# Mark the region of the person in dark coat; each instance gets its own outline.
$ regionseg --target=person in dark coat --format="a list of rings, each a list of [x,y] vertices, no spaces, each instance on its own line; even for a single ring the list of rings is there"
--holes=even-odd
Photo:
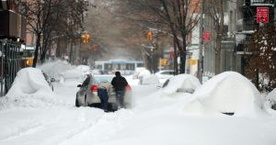
[[[112,79],[111,84],[113,85],[116,95],[116,99],[117,105],[119,109],[121,108],[125,108],[124,102],[124,98],[126,89],[126,86],[128,86],[128,83],[126,79],[122,76],[121,75],[119,71],[115,72],[115,77]]]

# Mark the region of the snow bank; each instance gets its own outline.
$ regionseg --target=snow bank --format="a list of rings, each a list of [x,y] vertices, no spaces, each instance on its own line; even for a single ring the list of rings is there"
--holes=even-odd
[[[261,96],[259,92],[251,82],[246,78],[240,74],[236,72],[225,72],[215,76],[202,85],[199,89],[197,89],[193,95],[194,99],[183,109],[189,110],[198,111],[202,114],[207,113],[206,108],[210,114],[210,112],[217,114],[218,113],[234,113],[235,116],[252,116],[259,115],[263,107],[264,100]]]
[[[89,66],[87,65],[78,65],[77,68],[78,69],[81,71],[82,71],[83,74],[87,74],[87,75],[91,73],[91,70]]]
[[[61,75],[60,81],[58,82],[63,83],[69,83],[77,81],[79,83],[83,81],[86,77],[87,75],[91,75],[91,71],[89,67],[84,65],[80,65],[82,66],[77,66],[76,68],[64,71]]]
[[[22,69],[18,72],[13,84],[11,88],[7,94],[7,96],[12,96],[24,94],[34,94],[39,92],[42,91],[52,92],[47,81],[46,81],[44,76],[43,75],[41,70],[35,68],[30,67]]]
[[[45,79],[43,75],[41,70],[36,68],[29,67],[27,68],[21,69],[17,74],[12,86],[6,95],[0,100],[0,104],[1,108],[0,109],[12,107],[33,107],[46,106],[56,104],[56,102],[59,102],[52,91],[52,90],[48,83]]]
[[[155,75],[150,75],[152,74],[148,75],[145,75],[142,77],[141,84],[146,85],[155,84],[159,84],[159,80],[157,76]]]
[[[81,70],[77,69],[71,69],[73,70],[69,70],[65,71],[62,75],[62,79],[63,77],[64,81],[74,79],[75,80],[79,80],[83,79],[85,75],[83,74]]]
[[[60,76],[64,71],[69,70],[74,68],[74,66],[73,66],[66,61],[58,60],[57,61],[51,62],[47,62],[37,67],[38,68],[47,74],[51,77],[54,77],[57,81],[60,77]]]
[[[40,69],[51,77],[55,78],[55,80],[61,83],[63,83],[66,81],[78,80],[78,82],[81,82],[85,76],[85,75],[90,74],[91,71],[89,66],[85,65],[81,65],[75,66],[68,63],[67,61],[57,60],[58,61],[51,62],[47,62],[37,67]]]

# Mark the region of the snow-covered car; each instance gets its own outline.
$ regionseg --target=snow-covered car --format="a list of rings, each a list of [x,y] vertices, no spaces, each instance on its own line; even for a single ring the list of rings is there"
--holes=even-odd
[[[111,84],[112,78],[113,80],[114,75],[89,75],[88,77],[89,83],[88,81],[88,85],[80,84],[78,85],[79,89],[77,93],[76,94],[75,106],[80,107],[80,106],[84,106],[99,107],[101,102],[99,97],[98,94],[98,86],[101,82],[106,81]],[[115,93],[114,89],[111,90],[113,90],[109,97],[108,102],[109,109],[113,111],[113,110],[117,110],[117,107]],[[128,85],[126,88],[125,99],[124,97],[124,102],[127,108],[130,108],[131,106],[131,87]]]
[[[201,85],[200,81],[195,76],[188,74],[179,74],[175,76],[174,76],[169,79],[168,78],[162,86],[162,92],[167,93],[165,94],[180,93],[193,93],[196,89],[200,87]]]
[[[133,79],[138,79],[139,76],[141,71],[148,70],[144,67],[137,67],[134,72],[133,75]]]
[[[159,80],[156,75],[148,74],[150,75],[143,75],[143,77],[140,77],[139,84],[142,85],[150,85],[157,84],[158,85],[160,83]]]
[[[162,70],[155,73],[155,74],[159,80],[161,82],[159,83],[164,83],[166,80],[171,78],[175,75],[175,71],[173,70]]]
[[[145,77],[147,77],[151,75],[151,73],[148,69],[144,69],[140,71],[139,72],[138,76],[139,82],[139,84],[143,84],[143,82],[145,79]]]
[[[227,71],[214,76],[206,82],[193,93],[193,98],[189,102],[183,109],[186,110],[186,108],[189,112],[206,114],[211,113],[221,113],[227,115],[244,116],[242,117],[249,116],[255,116],[264,110],[264,99],[253,83],[241,74],[237,72]]]
[[[62,83],[75,82],[76,80],[80,82],[81,81],[88,75],[91,73],[88,74],[84,74],[83,71],[82,71],[79,69],[69,69],[71,70],[67,70],[61,74],[60,79],[60,83]]]

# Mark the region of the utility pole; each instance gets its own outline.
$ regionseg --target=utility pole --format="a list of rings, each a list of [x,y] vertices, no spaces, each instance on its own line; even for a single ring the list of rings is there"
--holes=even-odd
[[[200,0],[200,13],[199,28],[199,54],[198,69],[198,77],[201,83],[202,83],[203,69],[203,53],[202,55],[203,51],[203,40],[202,36],[203,32],[203,23],[204,7],[204,0]]]

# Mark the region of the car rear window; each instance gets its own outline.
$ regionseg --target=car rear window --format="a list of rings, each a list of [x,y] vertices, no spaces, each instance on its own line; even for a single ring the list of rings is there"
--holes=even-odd
[[[101,75],[97,76],[94,76],[94,83],[98,84],[102,82],[106,81],[110,83],[111,83],[111,82],[113,78],[113,76],[108,76]]]

